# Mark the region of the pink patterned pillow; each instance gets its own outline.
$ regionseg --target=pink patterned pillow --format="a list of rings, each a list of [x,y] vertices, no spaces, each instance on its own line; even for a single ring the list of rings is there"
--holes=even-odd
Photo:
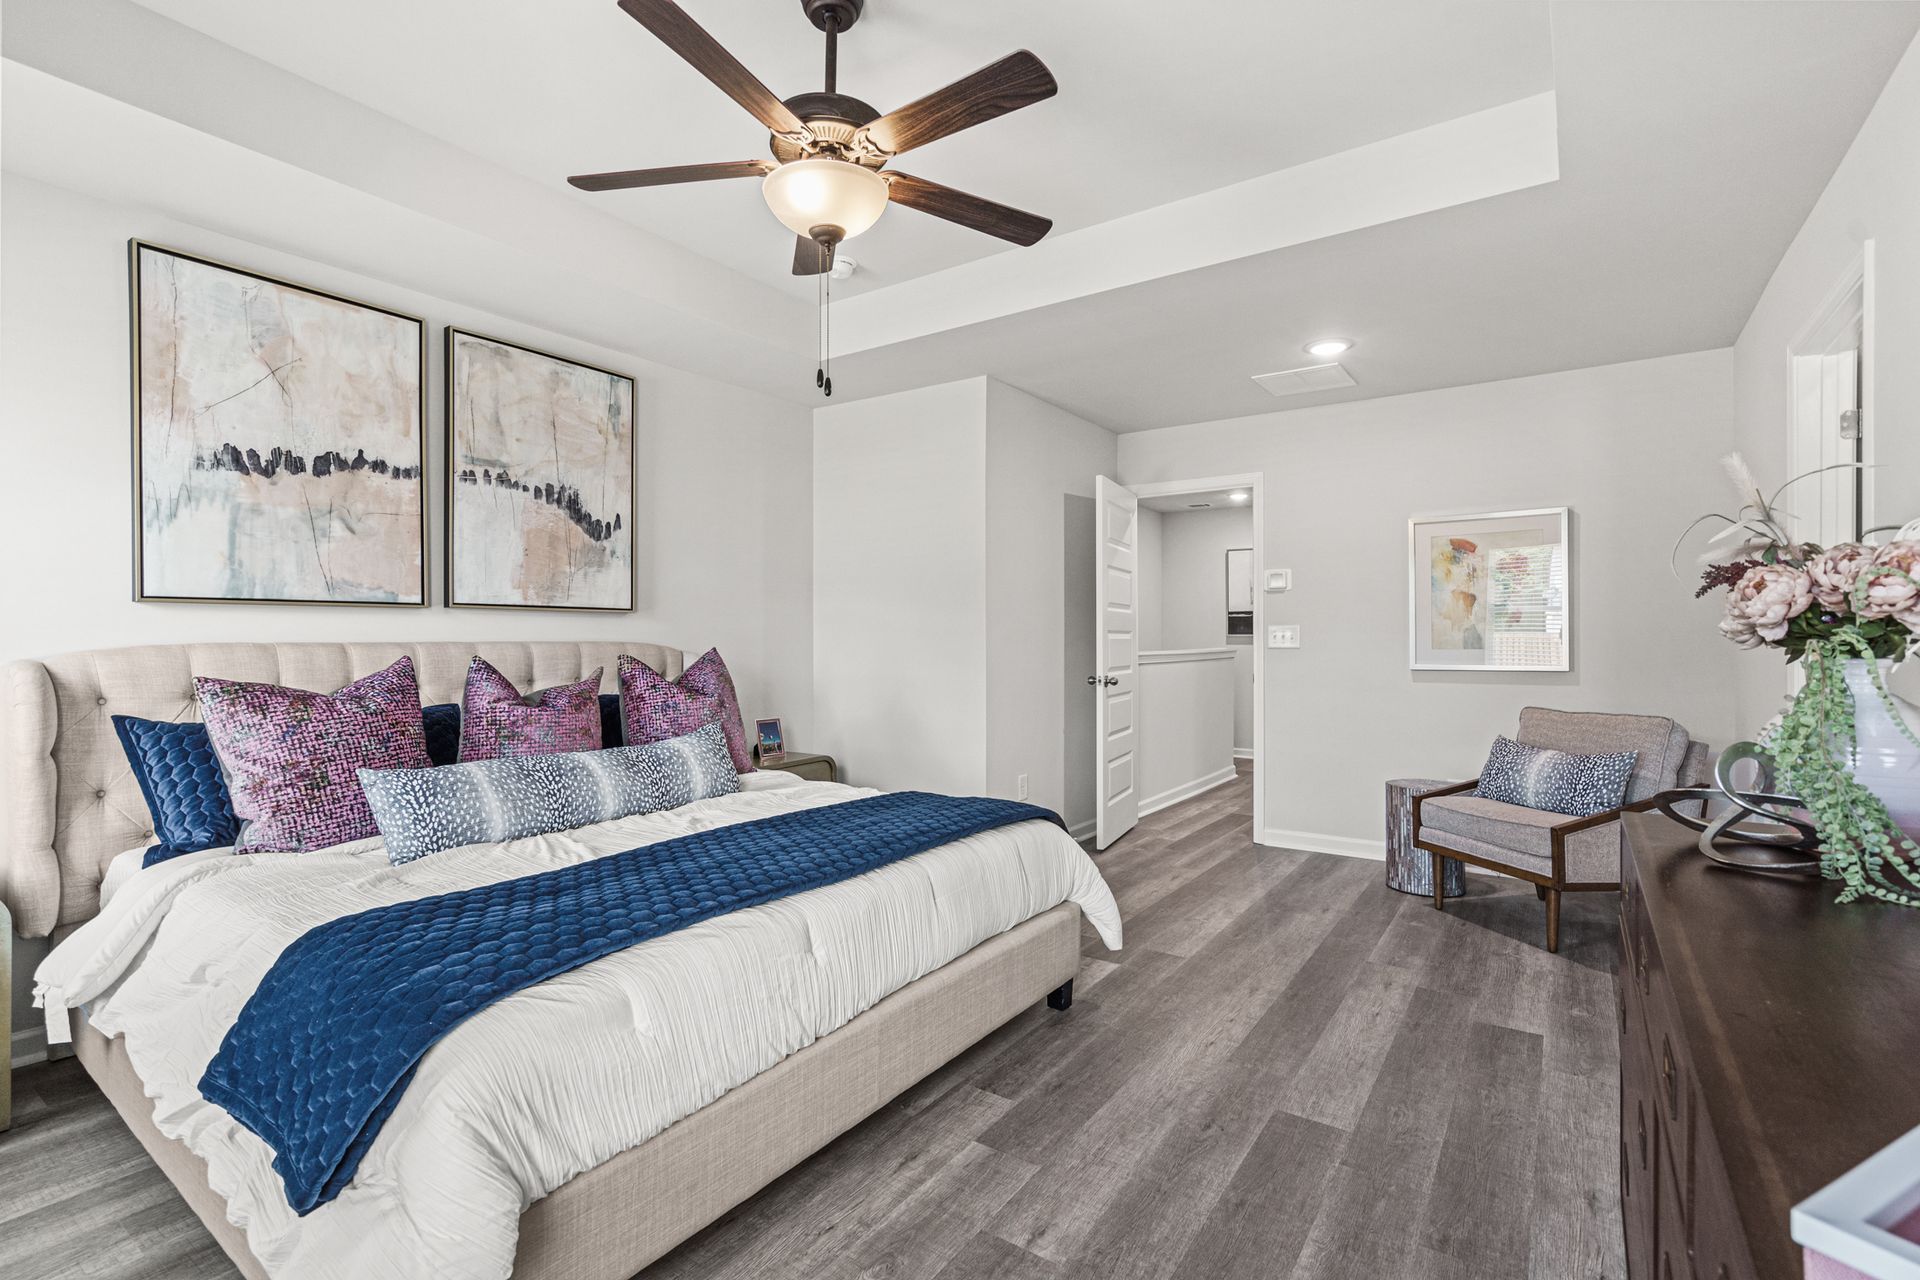
[[[716,648],[709,650],[675,681],[670,681],[638,660],[622,654],[617,661],[626,745],[639,745],[676,737],[718,720],[721,726],[737,773],[753,772],[755,764],[731,677]]]
[[[603,669],[578,682],[538,691],[522,697],[513,684],[480,656],[471,660],[463,694],[459,757],[461,763],[505,757],[553,754],[600,750],[602,744],[598,691]]]
[[[406,657],[329,695],[269,684],[200,677],[194,682],[207,730],[227,781],[235,813],[241,821],[238,851],[308,851],[379,834],[357,776],[357,769],[431,768],[426,748],[417,682],[411,658]]]

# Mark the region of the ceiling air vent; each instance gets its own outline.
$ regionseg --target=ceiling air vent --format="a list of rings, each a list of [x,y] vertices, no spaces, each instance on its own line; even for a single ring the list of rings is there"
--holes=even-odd
[[[1212,507],[1212,502],[1204,502],[1187,503],[1188,509],[1208,509]]]
[[[1275,397],[1282,397],[1326,391],[1354,386],[1355,382],[1339,362],[1320,364],[1255,376],[1251,379]]]

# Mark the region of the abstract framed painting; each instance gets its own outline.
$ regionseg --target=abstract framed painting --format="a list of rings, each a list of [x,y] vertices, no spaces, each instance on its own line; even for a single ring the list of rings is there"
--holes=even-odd
[[[446,503],[446,598],[449,606],[629,612],[634,606],[634,559],[635,382],[627,376],[508,342],[448,327],[445,336],[447,498]]]
[[[1413,670],[1470,671],[1571,671],[1572,619],[1569,508],[1559,507],[1516,511],[1412,518],[1408,526],[1410,622],[1410,664]]]
[[[134,239],[129,244],[135,540],[133,593],[135,600],[424,607],[428,602],[424,431],[425,325],[415,317]]]

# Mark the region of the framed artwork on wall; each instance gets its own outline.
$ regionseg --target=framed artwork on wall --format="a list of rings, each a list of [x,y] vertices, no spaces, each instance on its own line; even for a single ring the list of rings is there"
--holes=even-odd
[[[136,240],[129,242],[134,486],[134,599],[144,601],[348,604],[422,607],[428,604],[424,432],[425,325],[419,318]]]
[[[1570,671],[1572,621],[1569,508],[1559,507],[1517,511],[1415,518],[1409,521],[1410,663],[1413,670],[1486,671]]]
[[[451,327],[446,330],[446,599],[450,606],[607,611],[632,611],[635,438],[635,383],[628,376]]]

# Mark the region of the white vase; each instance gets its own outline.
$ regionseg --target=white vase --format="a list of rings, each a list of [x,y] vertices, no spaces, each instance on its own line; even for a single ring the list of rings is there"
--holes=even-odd
[[[1865,659],[1847,660],[1845,678],[1854,700],[1857,749],[1853,762],[1854,777],[1886,805],[1896,825],[1916,839],[1920,839],[1920,747],[1894,722],[1881,698]],[[1893,705],[1900,710],[1910,732],[1920,737],[1920,707],[1895,696]],[[1882,687],[1895,664],[1891,659],[1878,661]]]

